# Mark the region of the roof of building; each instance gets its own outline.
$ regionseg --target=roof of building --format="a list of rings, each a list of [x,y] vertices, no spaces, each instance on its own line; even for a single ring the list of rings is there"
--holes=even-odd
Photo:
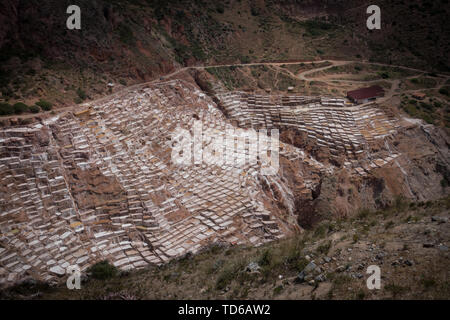
[[[414,91],[413,96],[422,98],[426,97],[426,94],[422,92],[415,92]]]
[[[380,95],[384,94],[384,89],[381,87],[377,85],[369,87],[363,88],[347,92],[347,96],[352,99],[357,100],[370,98],[379,96]]]

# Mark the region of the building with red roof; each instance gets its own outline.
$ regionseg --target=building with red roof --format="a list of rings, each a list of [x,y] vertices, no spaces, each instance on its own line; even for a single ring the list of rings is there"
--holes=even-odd
[[[363,88],[347,92],[347,97],[353,102],[358,104],[365,103],[375,100],[376,98],[383,97],[384,95],[384,89],[381,87],[377,85],[369,87]]]

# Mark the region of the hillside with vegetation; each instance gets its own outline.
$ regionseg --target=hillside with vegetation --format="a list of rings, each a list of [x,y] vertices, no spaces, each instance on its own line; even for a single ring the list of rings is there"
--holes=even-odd
[[[368,1],[272,1],[268,0],[230,1],[147,0],[79,1],[82,14],[82,30],[68,30],[65,25],[67,17],[66,10],[71,1],[6,0],[0,4],[0,89],[2,102],[12,106],[19,101],[33,107],[28,112],[36,112],[36,102],[43,99],[58,107],[81,103],[111,93],[119,88],[158,77],[183,66],[275,61],[339,59],[344,60],[362,60],[414,67],[444,73],[449,71],[448,50],[448,38],[449,30],[447,1],[382,1],[378,4],[382,9],[382,29],[370,31],[366,27]],[[0,112],[4,115],[10,113],[11,109],[3,105]],[[12,111],[18,115],[22,111]]]

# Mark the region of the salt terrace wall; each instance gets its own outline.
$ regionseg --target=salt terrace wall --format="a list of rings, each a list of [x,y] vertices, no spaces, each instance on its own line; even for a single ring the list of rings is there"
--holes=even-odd
[[[394,135],[399,127],[396,119],[381,110],[374,104],[350,107],[346,106],[344,100],[322,97],[282,96],[273,96],[253,94],[241,92],[220,92],[218,97],[225,112],[229,118],[237,121],[238,126],[245,128],[276,128],[283,130],[292,128],[304,133],[315,145],[329,150],[331,158],[337,158],[343,155],[347,160],[344,166],[351,168],[363,177],[372,169],[385,165],[400,155],[396,153],[386,153],[382,155],[373,154],[370,149],[371,144],[389,135]]]
[[[76,113],[60,114],[37,125],[1,130],[0,136],[0,284],[7,285],[29,276],[46,281],[51,281],[64,274],[69,265],[78,265],[83,271],[97,261],[108,259],[117,267],[123,269],[144,267],[150,263],[159,264],[189,252],[194,253],[211,243],[220,241],[236,244],[245,243],[258,244],[283,237],[293,226],[278,217],[263,201],[265,194],[261,188],[259,171],[256,165],[243,167],[194,165],[185,167],[176,167],[170,162],[171,146],[170,135],[178,125],[191,130],[194,120],[200,117],[205,127],[223,133],[228,122],[212,101],[193,85],[178,80],[144,87],[115,97]],[[319,171],[328,169],[296,148],[281,143],[281,156],[294,160],[305,161],[305,167]],[[281,185],[281,181],[276,176],[263,179]],[[314,184],[305,176],[304,190]]]
[[[0,284],[7,285],[29,276],[49,282],[65,274],[67,266],[78,265],[83,271],[94,263],[106,259],[120,269],[141,268],[149,264],[160,264],[190,252],[194,253],[214,242],[258,244],[280,238],[297,229],[293,192],[308,198],[319,183],[319,175],[333,173],[333,165],[324,165],[294,146],[280,143],[280,155],[284,163],[301,163],[295,185],[289,188],[281,175],[261,176],[257,165],[234,166],[225,164],[218,166],[205,165],[175,166],[171,161],[171,134],[177,126],[190,130],[195,120],[200,119],[206,129],[222,134],[233,119],[244,127],[287,128],[294,127],[305,132],[319,144],[329,147],[334,152],[347,154],[347,165],[362,176],[374,166],[380,166],[395,158],[376,159],[367,154],[367,143],[395,131],[395,124],[376,108],[369,106],[358,109],[343,109],[341,100],[307,97],[268,97],[238,93],[219,95],[231,119],[226,118],[211,99],[193,85],[180,80],[176,80],[142,87],[89,106],[80,112],[61,114],[33,126],[4,129],[0,133]],[[363,153],[371,159],[365,168],[359,166],[358,157]],[[236,158],[249,156],[247,150],[234,150]],[[277,195],[269,188],[264,186],[276,186]],[[275,204],[283,202],[282,210]]]

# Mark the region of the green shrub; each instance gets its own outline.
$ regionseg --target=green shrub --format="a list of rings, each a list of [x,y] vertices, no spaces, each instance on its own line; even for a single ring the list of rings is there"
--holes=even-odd
[[[225,268],[219,275],[216,281],[216,289],[218,290],[222,290],[226,288],[232,281],[236,275],[233,269],[229,268]]]
[[[321,245],[317,247],[317,252],[320,254],[328,254],[329,251],[331,247],[331,242],[330,240]]]
[[[426,290],[428,290],[436,286],[437,284],[436,280],[434,278],[430,277],[423,277],[420,281],[425,289]]]
[[[276,295],[280,294],[282,292],[283,288],[283,286],[281,285],[278,286],[273,289],[273,294]]]
[[[448,96],[449,94],[448,90],[446,88],[443,88],[439,89],[439,92],[440,94]]]
[[[422,119],[428,123],[429,124],[433,124],[434,122],[434,120],[432,116],[428,114],[423,114],[422,117]]]
[[[14,113],[14,111],[13,106],[7,103],[0,103],[0,115],[10,115]]]
[[[117,275],[118,271],[116,267],[112,265],[107,261],[106,260],[97,263],[90,267],[87,271],[87,272],[91,274],[92,277],[96,279],[103,280],[115,277]]]
[[[396,196],[393,203],[393,207],[396,211],[397,212],[402,212],[408,209],[409,205],[408,201],[402,196]]]
[[[385,225],[385,229],[389,229],[393,227],[394,226],[394,222],[391,220],[392,221],[388,221]]]
[[[186,17],[186,16],[185,12],[181,10],[177,10],[175,14],[176,21],[183,21]]]
[[[21,102],[19,102],[13,105],[14,113],[17,114],[21,114],[28,111],[28,106],[25,104]]]
[[[359,220],[360,218],[361,220],[367,218],[371,212],[370,209],[366,208],[362,208],[359,212],[357,216]]]
[[[40,111],[40,107],[37,105],[33,105],[29,107],[30,112],[33,113],[38,113]]]
[[[41,99],[41,100],[36,103],[37,106],[41,107],[42,110],[46,111],[50,111],[52,108],[52,103],[49,102]]]
[[[241,56],[240,59],[242,64],[245,64],[250,63],[251,59],[250,61],[250,57],[246,56]]]
[[[258,262],[260,266],[267,266],[271,264],[272,256],[271,252],[268,249],[264,251]]]
[[[254,16],[258,16],[260,14],[258,9],[253,7],[251,9],[251,15]]]
[[[308,20],[301,22],[300,21],[300,25],[304,27],[306,31],[306,34],[313,37],[323,34],[325,32],[331,31],[331,30],[336,27],[332,24],[322,20],[316,19],[310,19],[312,20]]]
[[[217,8],[216,6],[216,11],[221,14],[225,13],[224,12],[224,8],[222,4],[218,4]]]
[[[433,111],[434,109],[432,105],[422,102],[420,102],[419,105],[419,109],[421,109],[425,112]]]
[[[119,26],[118,30],[119,34],[119,37],[122,42],[129,45],[133,45],[134,44],[136,39],[135,38],[133,32],[129,26],[123,23],[122,22]]]
[[[330,224],[325,222],[316,227],[316,228],[314,231],[313,237],[319,238],[323,238],[328,232],[329,230]]]
[[[394,283],[390,283],[385,286],[385,290],[391,292],[394,298],[398,295],[408,290],[407,289],[407,288],[396,284]]]
[[[85,92],[85,91],[80,88],[77,89],[77,93],[78,97],[82,100],[85,100],[87,97],[86,93]]]

